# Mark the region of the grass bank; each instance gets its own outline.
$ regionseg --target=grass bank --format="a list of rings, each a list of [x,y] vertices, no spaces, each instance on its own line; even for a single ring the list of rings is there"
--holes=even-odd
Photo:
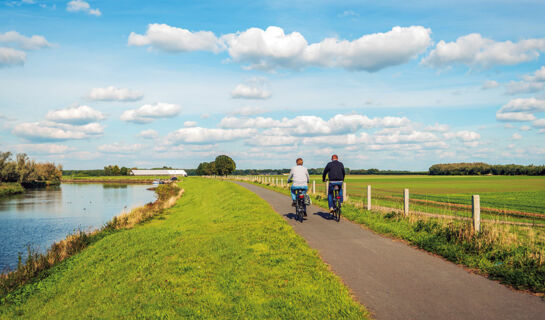
[[[411,215],[407,217],[394,212],[386,213],[365,210],[361,204],[345,203],[343,207],[343,216],[352,221],[362,224],[379,233],[405,240],[418,247],[444,257],[450,261],[467,266],[491,278],[518,289],[526,289],[542,295],[545,294],[545,232],[544,228],[489,224],[482,225],[482,233],[474,234],[471,222],[465,221],[455,221],[444,219]],[[327,199],[320,195],[312,196],[314,204],[327,209]],[[285,194],[289,194],[289,189],[257,184]]]
[[[0,183],[0,197],[12,195],[17,194],[24,193],[24,188],[18,183]]]
[[[62,176],[62,182],[88,183],[140,183],[151,184],[153,181],[158,179],[163,180],[167,180],[171,178],[171,176]]]
[[[268,204],[251,192],[232,183],[198,178],[187,178],[183,182],[184,195],[175,205],[157,218],[129,229],[113,232],[93,243],[80,253],[69,258],[41,275],[40,279],[21,288],[0,299],[0,318],[26,317],[31,318],[177,318],[220,319],[240,318],[301,319],[359,319],[367,317],[367,312],[352,299],[348,290],[320,259],[317,255]]]

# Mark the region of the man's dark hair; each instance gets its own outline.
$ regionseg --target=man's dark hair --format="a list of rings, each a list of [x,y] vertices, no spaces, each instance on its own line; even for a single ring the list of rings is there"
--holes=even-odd
[[[338,157],[335,153],[333,156],[332,154],[332,158],[331,156],[332,160],[336,160],[334,159],[338,160]]]

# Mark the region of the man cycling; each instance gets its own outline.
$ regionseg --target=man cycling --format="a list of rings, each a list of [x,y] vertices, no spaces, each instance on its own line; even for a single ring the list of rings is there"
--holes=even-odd
[[[308,189],[307,184],[309,181],[309,175],[307,169],[303,165],[303,158],[296,158],[296,166],[292,167],[289,175],[288,182],[289,183],[293,181],[293,183],[290,189],[292,198],[292,206],[295,207],[296,205],[296,199],[295,190],[302,190],[305,194]]]
[[[338,157],[335,153],[331,158],[332,161],[327,164],[323,172],[322,180],[325,182],[326,180],[326,175],[330,174],[329,175],[328,201],[328,203],[331,214],[334,210],[333,193],[334,186],[339,186],[339,194],[341,198],[341,204],[343,201],[343,196],[342,187],[345,176],[345,171],[344,166],[338,159]]]

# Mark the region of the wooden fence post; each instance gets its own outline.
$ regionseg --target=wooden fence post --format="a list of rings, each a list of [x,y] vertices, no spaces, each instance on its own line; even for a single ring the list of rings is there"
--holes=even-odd
[[[343,190],[343,201],[347,201],[348,200],[348,196],[346,186],[346,182],[343,182],[342,188]]]
[[[367,190],[367,210],[371,210],[371,185],[368,185]]]
[[[406,188],[404,190],[404,215],[407,216],[409,215],[409,190],[410,189]]]
[[[326,181],[325,186],[325,194],[327,198],[328,195],[329,185],[329,181]]]
[[[317,181],[313,180],[312,190],[312,194],[315,194],[316,192],[316,186],[315,182]]]
[[[474,232],[478,234],[481,230],[480,223],[480,196],[478,195],[473,195],[472,198],[472,210],[473,222]]]

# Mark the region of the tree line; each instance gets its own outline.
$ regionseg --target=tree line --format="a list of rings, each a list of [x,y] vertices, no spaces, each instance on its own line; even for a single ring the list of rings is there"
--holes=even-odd
[[[236,163],[233,159],[226,155],[220,155],[216,157],[214,161],[210,162],[204,162],[200,163],[195,172],[198,175],[227,175],[231,174],[235,171],[236,167]]]
[[[436,164],[431,166],[428,171],[429,175],[528,175],[532,176],[545,175],[545,166],[523,165],[510,164],[504,165],[491,165],[480,162],[475,163],[458,163]]]
[[[13,153],[9,152],[0,152],[0,182],[14,182],[19,183],[25,187],[29,187],[52,184],[59,184],[62,177],[62,166],[51,162],[40,163],[30,159],[26,153],[19,153],[15,155],[15,159],[12,157]]]

